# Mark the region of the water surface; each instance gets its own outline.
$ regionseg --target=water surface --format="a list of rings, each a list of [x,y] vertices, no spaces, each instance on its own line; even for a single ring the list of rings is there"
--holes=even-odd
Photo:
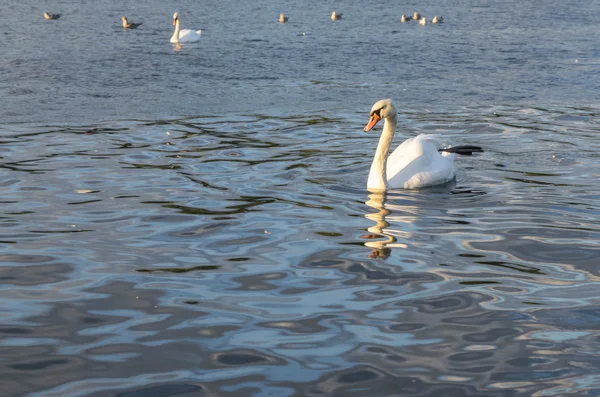
[[[596,5],[582,13],[577,1],[548,4],[456,2],[399,5],[385,11],[359,0],[343,4],[267,3],[177,3],[184,27],[203,28],[202,41],[177,49],[168,43],[173,6],[154,2],[129,6],[116,2],[66,2],[47,11],[64,14],[59,21],[44,22],[40,6],[28,1],[0,9],[6,17],[0,28],[7,49],[1,62],[3,99],[0,129],[0,283],[0,380],[6,396],[503,396],[592,396],[600,394],[598,347],[599,312],[598,289],[600,191],[597,181],[599,115],[595,37]],[[449,185],[415,191],[392,190],[385,195],[368,192],[364,186],[378,135],[362,133],[372,103],[383,97],[392,97],[401,107],[397,141],[421,133],[437,133],[453,143],[483,145],[485,154],[458,158],[459,177]],[[400,14],[444,15],[444,26],[400,24]],[[122,31],[119,17],[145,22],[137,31]],[[345,15],[340,22],[327,19],[333,7]],[[16,19],[36,29],[22,31],[8,22]],[[579,12],[578,24],[555,15]],[[275,22],[280,11],[291,17],[286,25]]]

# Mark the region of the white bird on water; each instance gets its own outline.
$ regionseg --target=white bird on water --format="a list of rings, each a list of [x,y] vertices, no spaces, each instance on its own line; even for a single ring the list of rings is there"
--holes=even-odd
[[[438,185],[446,183],[454,179],[456,174],[456,168],[454,164],[454,154],[470,155],[474,152],[482,152],[481,147],[469,145],[443,148],[437,141],[435,135],[426,135],[422,134],[406,140],[401,144],[389,155],[389,151],[396,130],[397,118],[397,111],[391,99],[383,99],[374,104],[370,113],[370,120],[363,131],[369,132],[380,120],[384,118],[384,126],[369,173],[367,184],[368,190],[386,190],[394,188],[412,189]]]
[[[180,20],[179,13],[175,12],[173,16],[173,24],[175,28],[174,32],[170,40],[171,43],[183,43],[194,42],[200,40],[201,34],[201,30],[184,29],[180,29]]]

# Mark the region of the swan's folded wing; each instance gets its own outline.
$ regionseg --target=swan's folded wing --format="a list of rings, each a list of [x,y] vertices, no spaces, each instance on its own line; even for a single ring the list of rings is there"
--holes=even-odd
[[[183,29],[182,29],[179,34],[179,41],[182,42],[189,42],[196,41],[200,40],[201,30]]]
[[[409,189],[425,187],[438,185],[446,183],[454,179],[456,171],[455,166],[451,160],[438,155],[435,159],[428,156],[422,156],[413,160],[403,168],[399,170],[394,174],[388,173],[387,177],[388,183],[391,187]]]
[[[399,146],[388,158],[386,172],[386,176],[390,187],[395,188],[415,188],[438,185],[445,183],[453,179],[456,173],[456,169],[452,159],[442,156],[437,150],[437,146],[435,143],[435,136],[423,135],[416,136],[418,137],[408,139]]]

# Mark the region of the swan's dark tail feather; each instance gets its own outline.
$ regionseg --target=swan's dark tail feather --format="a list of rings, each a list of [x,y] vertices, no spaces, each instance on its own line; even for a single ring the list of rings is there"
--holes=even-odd
[[[472,145],[463,145],[461,146],[457,146],[448,148],[438,149],[438,151],[442,152],[457,153],[455,154],[466,155],[471,155],[476,152],[483,152],[483,149],[481,147]]]

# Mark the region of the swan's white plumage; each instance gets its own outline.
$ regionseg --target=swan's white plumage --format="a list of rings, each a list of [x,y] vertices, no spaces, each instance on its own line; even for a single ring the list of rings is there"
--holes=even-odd
[[[186,42],[194,42],[200,40],[201,34],[201,30],[182,29],[179,33],[179,40],[177,40],[181,43]],[[173,40],[173,37],[170,42],[173,43],[178,42]]]
[[[187,43],[192,42],[199,41],[201,36],[201,30],[184,29],[180,29],[180,21],[179,14],[176,12],[173,16],[173,25],[175,25],[175,29],[173,34],[170,40],[171,43]]]
[[[427,135],[420,134],[416,137],[408,139],[398,146],[388,157],[386,167],[387,180],[390,187],[401,187],[406,189],[410,189],[437,185],[449,182],[455,177],[456,172],[456,168],[453,162],[454,155],[444,156],[437,150],[441,147]]]
[[[454,179],[456,172],[453,154],[441,154],[438,150],[441,146],[436,135],[420,135],[408,139],[401,144],[389,155],[389,151],[396,128],[397,113],[392,100],[386,99],[376,102],[371,111],[371,120],[364,131],[368,131],[377,123],[380,118],[384,118],[384,126],[370,171],[367,183],[367,189],[384,190],[392,188],[398,188],[411,189],[432,186],[446,183]]]

